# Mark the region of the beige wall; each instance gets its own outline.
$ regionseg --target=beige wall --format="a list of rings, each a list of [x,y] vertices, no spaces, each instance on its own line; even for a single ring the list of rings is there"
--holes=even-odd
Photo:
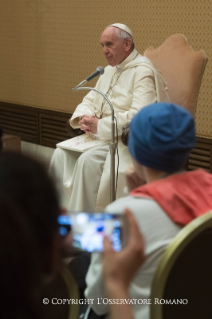
[[[125,23],[133,30],[136,47],[141,53],[150,45],[157,47],[170,35],[174,33],[182,33],[187,36],[189,42],[195,50],[204,49],[209,58],[200,94],[196,118],[197,132],[200,136],[212,137],[212,114],[211,110],[212,90],[212,68],[211,64],[212,52],[212,0],[207,0],[115,0],[0,0],[0,101],[11,102],[54,110],[59,110],[71,113],[87,91],[71,93],[71,89],[88,75],[95,70],[98,65],[106,66],[99,42],[100,33],[109,23],[120,22]],[[94,86],[94,79],[90,84]]]

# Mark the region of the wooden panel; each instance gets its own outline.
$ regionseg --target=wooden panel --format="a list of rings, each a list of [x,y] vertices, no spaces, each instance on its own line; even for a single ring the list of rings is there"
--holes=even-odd
[[[4,102],[0,102],[0,125],[5,133],[12,134],[19,136],[21,140],[42,145],[51,147],[55,147],[56,144],[64,140],[78,135],[80,130],[74,130],[69,125],[69,134],[65,128],[67,120],[72,116],[69,113],[53,111],[9,103]]]
[[[0,102],[0,125],[5,133],[12,134],[19,136],[22,140],[34,143],[39,143],[38,132],[38,112],[32,108],[8,103]]]
[[[68,119],[67,115],[63,116],[55,114],[55,115],[41,113],[39,114],[40,130],[40,144],[43,145],[51,147],[56,147],[57,143],[70,138],[72,137],[66,132],[65,125]]]
[[[83,133],[79,129],[75,130],[68,125],[68,129],[69,133],[67,133],[66,126],[66,122],[72,116],[69,113],[53,111],[42,109],[26,106],[3,102],[0,102],[0,125],[5,133],[11,134],[19,136],[21,140],[52,147],[54,148],[57,143]],[[187,168],[189,170],[193,170],[198,168],[202,168],[212,173],[212,139],[197,137],[197,145],[192,151],[190,155]]]
[[[189,157],[188,166],[188,170],[192,170],[196,169],[201,168],[211,173],[212,173],[212,140],[210,139],[201,138],[197,138],[197,144],[195,148],[192,151]]]

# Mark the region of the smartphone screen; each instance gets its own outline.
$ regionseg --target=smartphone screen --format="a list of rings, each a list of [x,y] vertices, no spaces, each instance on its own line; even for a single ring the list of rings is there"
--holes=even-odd
[[[125,216],[121,214],[97,213],[77,212],[79,213],[70,213],[70,220],[72,232],[73,240],[73,247],[90,252],[99,251],[99,252],[103,250],[103,239],[105,235],[108,236],[110,240],[115,251],[119,251],[122,249],[125,232]]]
[[[71,231],[72,227],[71,218],[69,216],[65,215],[61,215],[58,217],[59,231],[59,232],[61,236],[65,236]]]

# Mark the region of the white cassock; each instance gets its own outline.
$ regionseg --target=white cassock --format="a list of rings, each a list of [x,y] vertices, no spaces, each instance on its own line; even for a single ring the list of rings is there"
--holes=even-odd
[[[96,147],[83,153],[57,148],[54,153],[50,165],[50,172],[57,176],[58,186],[61,196],[61,204],[70,210],[79,211],[103,211],[106,206],[110,203],[110,161],[109,142],[111,138],[111,111],[110,107],[100,94],[91,90],[77,107],[70,121],[72,128],[78,128],[79,117],[86,114],[100,118],[98,122],[97,133],[100,139],[108,142],[104,145]],[[167,92],[167,87],[160,74],[153,66],[148,58],[141,56],[135,49],[122,63],[114,67],[108,66],[105,68],[105,72],[99,79],[96,85],[96,88],[106,94],[112,103],[117,121],[119,140],[118,146],[119,156],[119,168],[117,194],[117,198],[124,196],[125,179],[124,173],[132,161],[127,148],[121,141],[122,128],[129,123],[135,114],[144,107],[152,103],[164,101],[170,102]]]

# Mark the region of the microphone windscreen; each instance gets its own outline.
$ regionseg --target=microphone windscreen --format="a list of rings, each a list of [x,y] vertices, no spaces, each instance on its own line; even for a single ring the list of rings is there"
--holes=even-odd
[[[100,66],[98,67],[97,68],[88,78],[87,76],[86,80],[87,82],[91,80],[97,76],[102,75],[104,72],[104,68]]]
[[[104,68],[101,66],[100,66],[96,68],[98,69],[96,70],[99,70],[100,74],[100,75],[104,74]]]

